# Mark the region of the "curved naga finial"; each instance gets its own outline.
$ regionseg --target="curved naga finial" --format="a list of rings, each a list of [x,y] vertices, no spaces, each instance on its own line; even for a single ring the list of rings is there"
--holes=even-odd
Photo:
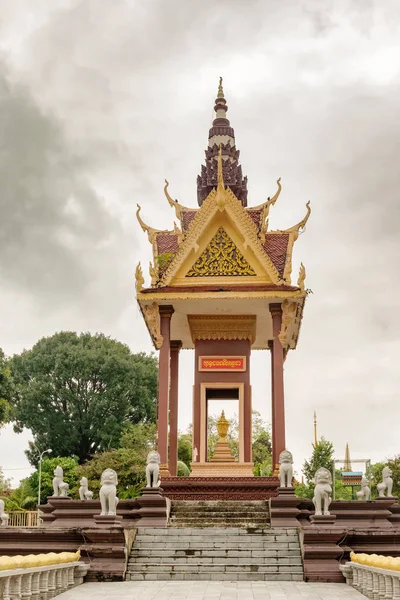
[[[251,208],[251,210],[263,210],[261,221],[261,234],[265,234],[268,228],[268,222],[267,218],[269,214],[270,207],[275,204],[281,192],[282,188],[280,176],[277,180],[278,190],[272,198],[268,197],[268,201],[256,206]]]
[[[292,227],[283,231],[283,233],[292,233],[292,231],[295,235],[295,240],[297,240],[299,233],[300,229],[304,229],[305,226],[310,216],[311,212],[310,202],[309,200],[306,204],[307,212],[305,216],[299,223]]]
[[[136,215],[138,221],[143,231],[147,233],[149,241],[153,244],[155,241],[156,235],[159,233],[171,233],[167,231],[169,230],[159,230],[152,228],[146,224],[145,224],[140,215],[141,208],[139,204],[137,204],[137,208]]]
[[[172,199],[172,198],[168,192],[168,190],[169,182],[165,179],[164,193],[168,201],[169,205],[175,209],[175,212],[177,219],[181,220],[181,216],[182,210],[186,208],[180,204],[177,200]]]
[[[136,268],[135,274],[136,286],[136,292],[139,292],[143,290],[144,284],[144,280],[143,273],[140,261]]]
[[[303,264],[304,263],[301,263],[299,273],[297,284],[301,291],[305,292],[305,286],[306,270]]]

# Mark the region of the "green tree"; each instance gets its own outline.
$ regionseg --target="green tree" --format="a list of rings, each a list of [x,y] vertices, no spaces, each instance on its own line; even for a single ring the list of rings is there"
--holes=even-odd
[[[179,433],[178,440],[178,460],[185,464],[190,469],[190,464],[192,460],[192,435],[190,431],[185,433]]]
[[[117,494],[120,499],[136,497],[145,485],[145,474],[146,460],[148,452],[156,447],[156,425],[152,423],[140,423],[132,425],[127,425],[121,437],[121,447],[115,450],[97,453],[91,460],[80,466],[77,470],[79,478],[83,476],[88,478],[90,489],[95,492],[95,497],[98,497],[101,475],[106,468],[112,468],[118,473],[118,479]]]
[[[10,402],[12,393],[12,380],[10,367],[7,359],[4,353],[0,347],[0,426],[9,421],[11,414],[11,406]]]
[[[154,422],[156,414],[157,376],[157,363],[155,357],[143,353],[132,354],[127,346],[100,334],[92,335],[88,333],[60,332],[50,337],[39,340],[32,349],[15,356],[9,361],[16,386],[13,394],[14,430],[20,433],[25,426],[33,431],[35,446],[42,448],[52,448],[54,454],[61,456],[77,456],[81,463],[99,451],[118,447],[125,423]],[[37,452],[32,448],[26,453],[32,464],[37,464]]]
[[[313,452],[309,461],[305,460],[303,466],[303,472],[308,485],[312,484],[316,472],[319,468],[324,467],[332,473],[333,467],[333,460],[334,448],[332,443],[322,437],[318,444],[313,446]]]
[[[41,488],[41,503],[46,503],[48,496],[53,495],[53,487],[52,483],[54,476],[54,471],[57,466],[61,466],[64,474],[63,478],[69,485],[69,495],[76,498],[78,493],[79,483],[79,475],[77,469],[78,465],[78,461],[77,457],[64,457],[56,456],[54,457],[45,457],[42,463]],[[28,493],[28,495],[37,499],[38,495],[39,479],[39,473],[36,471],[23,481]]]
[[[21,481],[20,485],[16,489],[12,489],[5,501],[5,505],[6,511],[26,511],[35,509],[37,505],[37,491],[32,488],[29,478],[28,478]]]

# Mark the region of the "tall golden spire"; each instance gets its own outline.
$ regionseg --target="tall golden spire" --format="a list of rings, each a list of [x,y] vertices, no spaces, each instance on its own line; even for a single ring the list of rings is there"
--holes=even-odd
[[[314,445],[315,447],[318,445],[317,434],[317,420],[316,411],[314,411]]]
[[[217,98],[220,99],[220,98],[224,99],[223,84],[222,86],[223,80],[223,79],[221,76],[219,80],[219,85],[218,89]]]
[[[350,457],[350,455],[348,443],[346,443],[345,457],[343,470],[346,472],[350,472],[352,471],[352,467]]]

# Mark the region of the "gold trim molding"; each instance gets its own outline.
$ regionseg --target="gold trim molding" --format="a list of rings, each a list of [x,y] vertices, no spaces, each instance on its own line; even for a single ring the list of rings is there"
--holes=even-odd
[[[250,340],[252,345],[256,337],[256,315],[188,315],[188,321],[193,343],[198,340]]]

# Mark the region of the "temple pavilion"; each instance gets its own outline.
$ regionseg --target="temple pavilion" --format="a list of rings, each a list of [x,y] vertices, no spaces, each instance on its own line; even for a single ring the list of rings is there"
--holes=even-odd
[[[136,269],[137,301],[155,347],[159,352],[158,427],[158,449],[161,459],[161,477],[172,479],[177,473],[178,398],[179,354],[181,349],[194,350],[193,421],[193,449],[192,476],[197,478],[236,477],[253,477],[252,448],[252,411],[250,358],[252,350],[267,350],[271,358],[271,388],[273,464],[276,470],[280,452],[285,449],[284,362],[288,352],[297,346],[306,295],[304,265],[292,282],[292,256],[294,245],[310,214],[310,204],[306,204],[306,214],[300,222],[285,230],[269,230],[268,215],[281,193],[281,182],[278,178],[276,193],[257,206],[248,206],[247,178],[243,174],[233,128],[227,118],[227,108],[221,78],[214,107],[215,118],[209,131],[205,160],[197,179],[197,207],[187,206],[170,197],[169,184],[165,182],[164,193],[172,210],[171,225],[175,217],[179,224],[170,229],[158,230],[145,223],[146,218],[138,205],[137,218],[152,247],[153,257],[149,270],[150,282],[146,283],[140,262]],[[236,399],[239,407],[239,461],[209,461],[207,449],[208,402],[214,399]]]

